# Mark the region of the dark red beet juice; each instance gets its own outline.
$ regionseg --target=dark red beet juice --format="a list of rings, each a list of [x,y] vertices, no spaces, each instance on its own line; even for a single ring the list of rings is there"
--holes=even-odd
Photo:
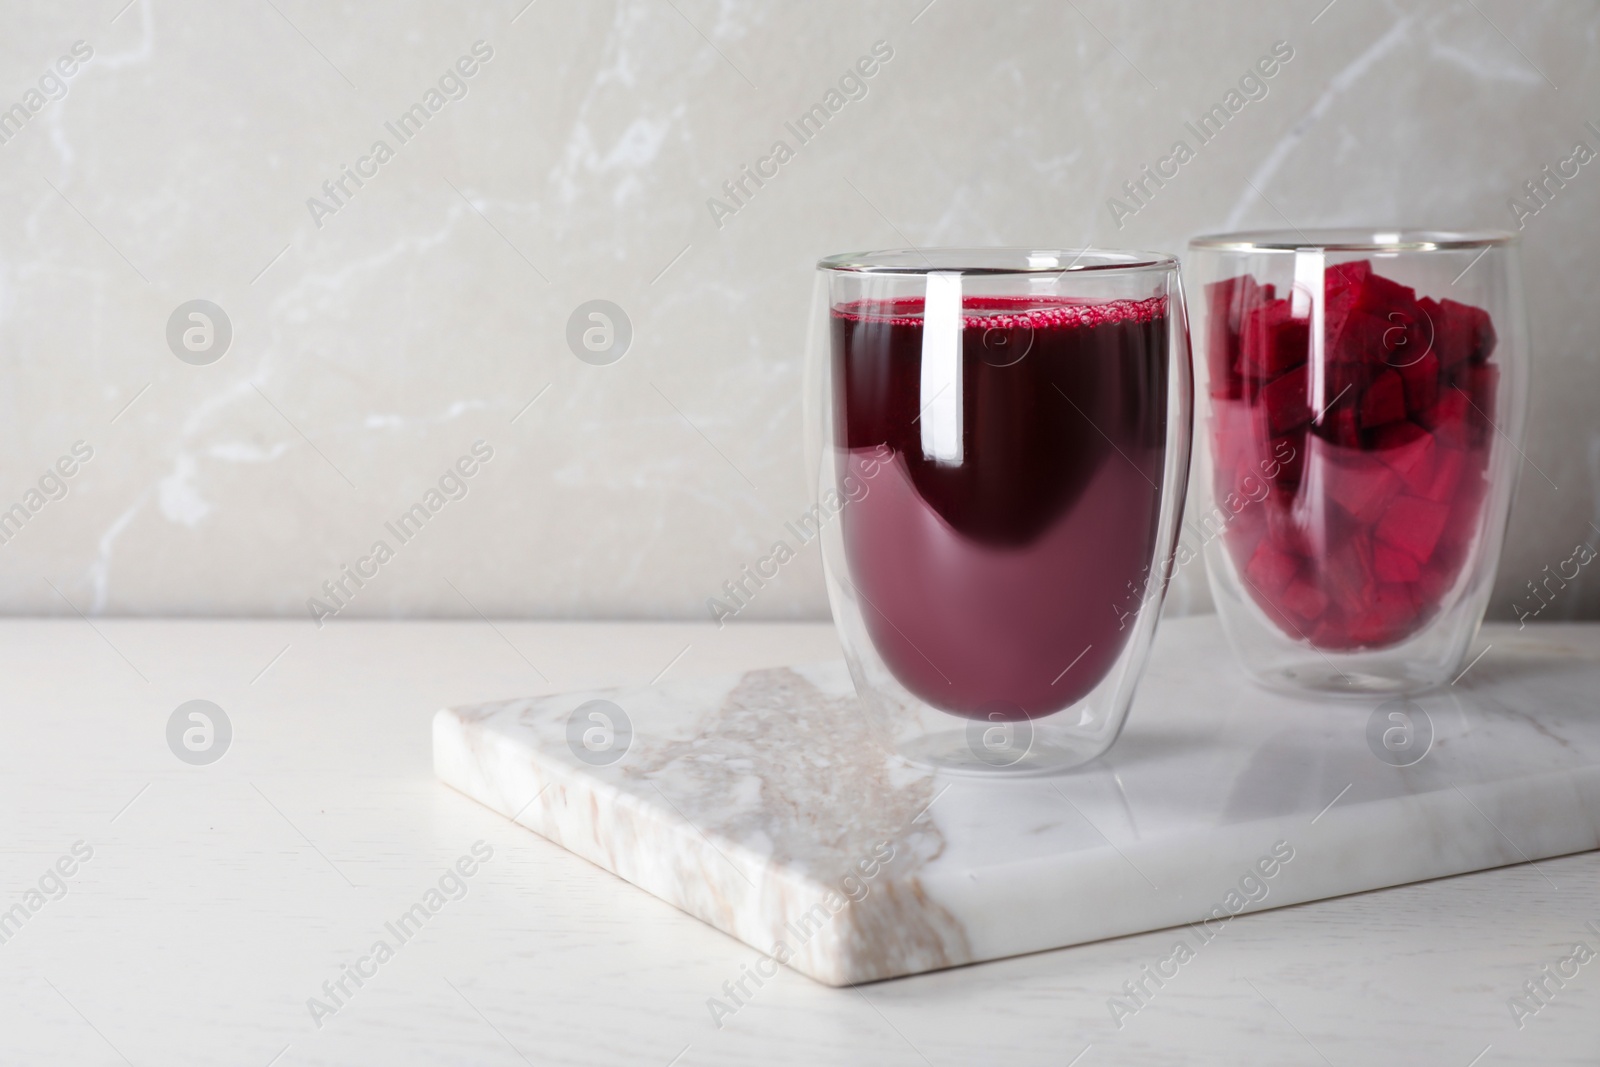
[[[1031,718],[1048,715],[1083,698],[1104,678],[1133,632],[1138,613],[1163,577],[1148,573],[1157,548],[1168,404],[1168,324],[1165,298],[1091,304],[1036,299],[967,297],[962,304],[959,390],[925,397],[923,301],[859,302],[833,309],[832,328],[839,477],[854,474],[868,490],[842,510],[842,534],[852,582],[873,643],[894,676],[917,697],[946,711],[970,717]],[[923,415],[936,408],[953,443],[929,454]]]

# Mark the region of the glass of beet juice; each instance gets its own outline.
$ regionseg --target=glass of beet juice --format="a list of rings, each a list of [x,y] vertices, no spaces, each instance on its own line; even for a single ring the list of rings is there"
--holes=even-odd
[[[1191,270],[1202,285],[1197,321],[1203,450],[1198,513],[1190,513],[1178,559],[1203,550],[1220,619],[1245,669],[1270,687],[1354,695],[1417,691],[1455,678],[1486,609],[1519,467],[1529,370],[1521,285],[1514,234],[1331,230],[1244,233],[1201,237],[1191,242]]]
[[[1085,250],[947,249],[890,251],[829,257],[820,262],[809,363],[809,454],[819,493],[812,517],[820,530],[831,605],[859,697],[884,744],[913,762],[959,773],[1038,774],[1076,766],[1105,752],[1119,733],[1155,630],[1184,501],[1191,437],[1192,391],[1186,316],[1174,256]]]

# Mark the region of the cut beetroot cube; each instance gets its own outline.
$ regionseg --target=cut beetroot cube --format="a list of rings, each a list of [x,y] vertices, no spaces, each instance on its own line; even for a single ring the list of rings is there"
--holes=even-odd
[[[1370,260],[1358,260],[1328,266],[1324,273],[1325,291],[1330,299],[1337,295],[1349,300],[1371,276],[1372,272]]]
[[[1273,599],[1280,597],[1297,575],[1300,563],[1298,558],[1280,550],[1268,541],[1263,541],[1256,549],[1245,569],[1244,576],[1263,595]]]
[[[1301,366],[1267,383],[1260,391],[1260,403],[1267,413],[1269,429],[1274,436],[1281,435],[1310,421],[1311,411],[1307,402],[1307,367]]]
[[[1237,396],[1238,378],[1234,338],[1229,328],[1229,308],[1233,301],[1233,293],[1245,280],[1254,285],[1253,278],[1228,278],[1206,286],[1208,305],[1208,325],[1206,351],[1210,392],[1215,396]]]
[[[1453,583],[1462,566],[1477,536],[1482,512],[1482,494],[1474,488],[1475,474],[1470,471],[1464,471],[1466,479],[1449,506],[1449,517],[1429,565]]]
[[[1413,362],[1396,368],[1403,382],[1406,407],[1409,414],[1414,416],[1431,408],[1437,399],[1440,375],[1440,361],[1436,354],[1430,351]]]
[[[1413,366],[1430,353],[1432,342],[1432,330],[1425,314],[1413,303],[1392,308],[1381,314],[1387,325],[1379,341],[1386,364],[1397,369]]]
[[[1428,431],[1414,422],[1400,421],[1380,428],[1374,432],[1372,439],[1374,448],[1390,451],[1416,445],[1422,438],[1429,436]],[[1396,459],[1392,454],[1389,459]]]
[[[1261,506],[1266,518],[1267,536],[1277,550],[1300,559],[1312,558],[1317,554],[1308,534],[1314,532],[1307,529],[1294,509],[1295,497],[1282,493],[1275,493]]]
[[[1377,524],[1375,535],[1378,540],[1404,551],[1419,563],[1428,562],[1449,517],[1449,508],[1442,504],[1405,495],[1401,495],[1394,500]]]
[[[1435,438],[1432,446],[1427,451],[1426,455],[1405,471],[1399,471],[1407,494],[1428,499],[1432,499],[1429,491],[1437,476],[1442,454],[1445,450],[1439,447]]]
[[[1394,623],[1401,632],[1405,632],[1417,618],[1419,606],[1415,596],[1415,591],[1411,582],[1379,582],[1374,607]]]
[[[1359,646],[1350,635],[1347,623],[1343,616],[1336,612],[1330,612],[1315,624],[1308,636],[1310,642],[1320,649],[1336,651],[1348,650]]]
[[[1261,495],[1260,482],[1264,480],[1274,487],[1292,494],[1301,481],[1306,449],[1306,430],[1302,427],[1283,435],[1268,438],[1265,426],[1246,423],[1246,437],[1227,441],[1221,433],[1216,435],[1217,464],[1213,483],[1218,499],[1234,492],[1247,497]]]
[[[1461,347],[1461,358],[1475,364],[1485,363],[1496,346],[1497,336],[1487,310],[1445,299],[1440,302],[1440,310],[1451,323],[1453,333]]]
[[[1207,364],[1209,369],[1207,391],[1213,398],[1228,399],[1237,399],[1242,395],[1243,385],[1242,377],[1232,371],[1232,364],[1237,358],[1226,343],[1218,344],[1213,342],[1207,345]]]
[[[1307,361],[1309,342],[1309,319],[1292,317],[1290,300],[1275,300],[1248,311],[1245,315],[1241,332],[1240,373],[1247,377],[1265,380],[1274,378]]]
[[[1247,402],[1213,398],[1212,403],[1212,429],[1214,445],[1214,461],[1213,484],[1219,498],[1230,492],[1249,492],[1249,487],[1241,488],[1246,479],[1269,477],[1275,466],[1272,460],[1272,441],[1266,425],[1266,413]]]
[[[1225,370],[1220,371],[1213,365],[1208,382],[1208,392],[1213,398],[1236,399],[1242,395],[1243,381],[1239,376],[1230,374]],[[1219,351],[1215,348],[1208,348],[1208,363],[1214,353]],[[1227,358],[1225,353],[1223,358]]]
[[[1351,308],[1345,315],[1337,331],[1327,331],[1326,358],[1332,362],[1355,364],[1384,365],[1387,361],[1388,352],[1385,348],[1385,336],[1390,327],[1389,323],[1378,314]]]
[[[1464,375],[1467,394],[1474,404],[1485,417],[1492,417],[1495,401],[1495,396],[1499,378],[1499,368],[1493,364],[1469,365]]]
[[[1433,597],[1424,595],[1424,590],[1431,582],[1442,581],[1448,584],[1453,583],[1459,574],[1471,544],[1471,538],[1453,541],[1448,538],[1449,527],[1447,523],[1447,537],[1442,537],[1428,565],[1422,568],[1422,572],[1416,584],[1419,598],[1425,603],[1435,602]]]
[[[1413,289],[1371,271],[1370,264],[1365,277],[1355,288],[1355,297],[1352,307],[1352,311],[1366,311],[1385,316],[1392,312],[1404,314],[1412,321],[1417,321],[1417,299]]]
[[[1374,273],[1369,262],[1359,261],[1330,267],[1325,276],[1324,327],[1330,361],[1402,363],[1413,361],[1407,353],[1423,350],[1427,335],[1426,316],[1419,310],[1413,290]]]
[[[1380,457],[1401,479],[1410,495],[1428,497],[1427,490],[1432,484],[1436,471],[1438,448],[1435,437],[1414,423],[1396,423],[1377,432],[1375,444]]]
[[[1256,414],[1249,404],[1241,400],[1213,398],[1210,405],[1210,422],[1215,447],[1215,462],[1218,470],[1226,469],[1231,472],[1240,466],[1240,454],[1254,438]]]
[[[1412,323],[1409,316],[1402,312],[1379,313],[1353,309],[1347,314],[1337,334],[1330,333],[1327,349],[1332,361],[1380,366],[1400,366],[1415,362],[1417,352],[1424,351],[1426,343],[1422,327]]]
[[[1415,423],[1408,421],[1400,421],[1380,428],[1373,434],[1372,445],[1374,451],[1382,461],[1403,478],[1411,475],[1430,461],[1434,445],[1434,439],[1430,433]]]
[[[1464,379],[1465,391],[1473,406],[1468,415],[1472,444],[1480,448],[1487,442],[1489,434],[1493,429],[1493,414],[1500,369],[1492,364],[1470,364],[1465,368]]]
[[[1429,349],[1439,355],[1442,362],[1451,362],[1445,355],[1443,349],[1447,339],[1442,331],[1446,317],[1438,301],[1426,296],[1418,299],[1417,307],[1430,341]]]
[[[1418,486],[1413,486],[1409,479],[1407,485],[1414,495],[1435,503],[1444,504],[1453,500],[1465,465],[1465,454],[1458,449],[1441,447],[1436,449],[1434,459],[1427,472],[1427,479]]]
[[[1219,489],[1232,485],[1241,466],[1241,454],[1250,438],[1250,409],[1241,401],[1213,397],[1211,401],[1210,421],[1212,449],[1211,453],[1213,485]]]
[[[1325,270],[1324,279],[1325,307],[1324,318],[1325,336],[1330,339],[1338,336],[1342,329],[1345,318],[1351,309],[1361,287],[1371,275],[1370,261],[1362,260],[1330,266]]]
[[[1351,638],[1359,645],[1368,646],[1393,644],[1412,633],[1419,626],[1419,613],[1412,588],[1407,584],[1380,583],[1370,607],[1351,622],[1349,629]]]
[[[1432,564],[1422,567],[1420,575],[1413,587],[1419,603],[1436,607],[1441,604],[1446,594],[1453,588],[1460,572],[1460,559],[1450,560],[1438,558]]]
[[[1275,488],[1290,494],[1294,493],[1302,482],[1308,445],[1305,427],[1272,439],[1272,453],[1266,469]]]
[[[1363,525],[1372,523],[1385,513],[1402,486],[1400,479],[1375,453],[1362,452],[1324,444],[1318,454],[1318,468],[1324,493]]]
[[[1228,318],[1235,291],[1245,284],[1256,285],[1252,276],[1239,276],[1215,281],[1205,286],[1205,295],[1210,331],[1207,338],[1213,342],[1220,336],[1221,344],[1212,343],[1207,347],[1212,350],[1226,350],[1229,324]]]
[[[1369,430],[1406,419],[1407,415],[1404,387],[1402,377],[1394,370],[1385,370],[1368,387],[1361,400],[1360,419],[1363,429]]]
[[[1357,534],[1341,540],[1327,555],[1323,565],[1324,586],[1335,605],[1347,613],[1361,612],[1368,607],[1374,594],[1376,580],[1373,571],[1371,545],[1365,536]]]
[[[1360,443],[1358,413],[1361,398],[1375,373],[1374,369],[1358,364],[1329,363],[1322,368],[1323,395],[1320,399],[1322,407],[1315,425],[1317,435],[1333,443],[1354,447]]]
[[[1348,401],[1355,402],[1384,370],[1383,366],[1370,364],[1363,361],[1331,362],[1324,367],[1324,377],[1327,394],[1325,402],[1334,403],[1336,396],[1340,402]]]
[[[1206,287],[1209,314],[1206,351],[1210,382],[1210,391],[1213,396],[1235,398],[1241,395],[1242,379],[1240,368],[1240,332],[1245,316],[1253,309],[1273,299],[1274,286],[1260,286],[1252,276],[1246,275],[1214,282]]]
[[[1232,362],[1232,372],[1242,378],[1264,378],[1259,365],[1262,359],[1260,349],[1264,344],[1271,346],[1263,321],[1268,309],[1282,301],[1275,301],[1269,305],[1252,307],[1245,311],[1240,328],[1234,339],[1234,350]]]
[[[1213,322],[1221,325],[1233,334],[1237,335],[1246,312],[1254,307],[1273,300],[1276,288],[1271,284],[1260,285],[1252,275],[1243,275],[1214,282],[1206,287],[1207,305]]]
[[[1457,389],[1449,388],[1441,391],[1440,397],[1430,409],[1419,417],[1418,421],[1436,435],[1440,444],[1450,447],[1465,447],[1467,443],[1467,419],[1471,406],[1465,393]]]
[[[1385,620],[1369,607],[1358,614],[1347,623],[1346,631],[1350,647],[1359,648],[1384,644],[1386,635]]]
[[[1468,310],[1472,325],[1471,333],[1472,345],[1469,361],[1476,364],[1486,363],[1494,351],[1497,343],[1497,335],[1487,310],[1469,306]]]
[[[1414,582],[1420,577],[1420,565],[1411,556],[1380,541],[1374,545],[1374,573],[1381,582]]]
[[[1466,391],[1467,372],[1472,365],[1464,361],[1450,366],[1441,366],[1439,377],[1438,395],[1442,396],[1445,390],[1452,387]]]
[[[1288,586],[1281,598],[1282,605],[1290,613],[1305,621],[1311,621],[1319,618],[1328,609],[1329,597],[1317,586],[1301,578],[1296,578]]]
[[[1359,409],[1360,398],[1383,368],[1355,362],[1334,362],[1324,365],[1323,374],[1324,396],[1322,402],[1327,410],[1335,410],[1341,405]]]
[[[1318,436],[1332,444],[1350,448],[1358,448],[1361,444],[1361,435],[1355,408],[1342,402],[1325,414],[1315,428]]]
[[[1430,301],[1422,307],[1434,324],[1435,348],[1444,366],[1449,367],[1464,361],[1478,363],[1486,361],[1496,345],[1496,334],[1487,312],[1480,308],[1446,299],[1435,304]]]

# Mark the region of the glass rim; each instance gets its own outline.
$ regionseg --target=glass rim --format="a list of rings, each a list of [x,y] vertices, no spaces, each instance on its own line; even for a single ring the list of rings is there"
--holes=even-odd
[[[1143,271],[1177,271],[1179,264],[1178,256],[1163,252],[1110,250],[1094,248],[1070,249],[1019,247],[965,247],[911,248],[843,253],[820,258],[816,269],[847,273],[915,276],[936,273],[954,273],[964,275],[1031,275],[1094,272],[1129,273]]]
[[[1313,249],[1336,252],[1394,252],[1471,250],[1510,246],[1518,242],[1518,233],[1501,230],[1450,231],[1371,227],[1367,228],[1283,229],[1244,231],[1201,235],[1190,239],[1189,250],[1274,253]]]

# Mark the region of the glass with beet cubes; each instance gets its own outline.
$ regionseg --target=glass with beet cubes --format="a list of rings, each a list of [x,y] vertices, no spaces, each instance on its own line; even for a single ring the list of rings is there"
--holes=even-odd
[[[1199,506],[1186,523],[1185,543],[1202,543],[1217,608],[1235,651],[1251,674],[1273,687],[1353,694],[1417,691],[1452,680],[1485,611],[1520,461],[1528,367],[1518,263],[1512,235],[1417,232],[1292,231],[1209,236],[1191,241],[1191,270],[1199,285],[1196,327],[1205,462],[1197,477]]]
[[[915,763],[957,773],[1043,774],[1090,761],[1112,745],[1122,724],[1157,623],[1185,496],[1192,420],[1192,388],[1187,327],[1175,257],[1157,254],[1014,249],[892,251],[831,257],[820,264],[809,358],[809,456],[818,496],[801,533],[820,533],[831,605],[859,698],[883,744]]]

